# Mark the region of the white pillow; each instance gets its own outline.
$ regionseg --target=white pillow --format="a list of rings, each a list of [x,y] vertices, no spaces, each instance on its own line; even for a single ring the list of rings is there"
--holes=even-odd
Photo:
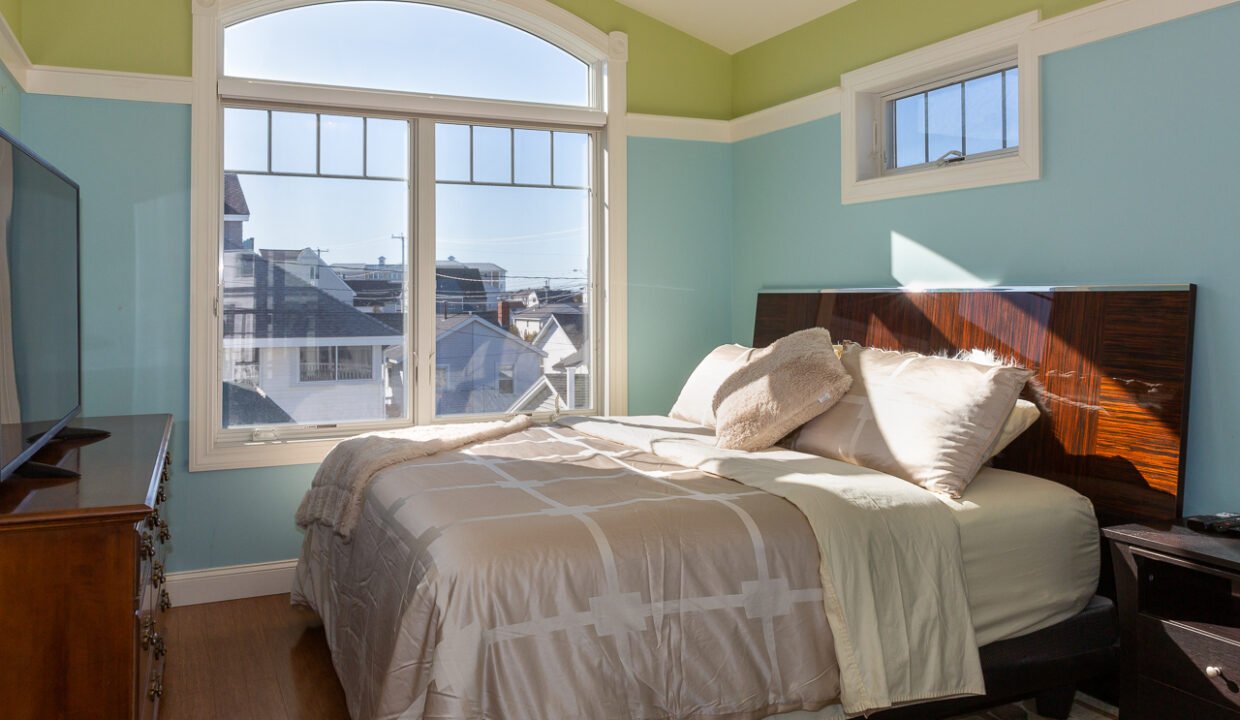
[[[879,350],[847,344],[841,361],[853,379],[851,390],[837,406],[807,423],[795,438],[794,449],[859,465],[907,480],[932,491],[958,498],[987,458],[1032,371],[908,353]]]
[[[727,378],[748,360],[753,348],[732,344],[719,346],[705,357],[689,377],[682,389],[676,402],[669,413],[672,418],[714,429],[716,424],[713,402],[716,393],[722,383]]]
[[[1040,412],[1036,405],[1028,400],[1018,399],[1007,419],[997,439],[987,452],[986,460],[990,461],[1040,418]]]

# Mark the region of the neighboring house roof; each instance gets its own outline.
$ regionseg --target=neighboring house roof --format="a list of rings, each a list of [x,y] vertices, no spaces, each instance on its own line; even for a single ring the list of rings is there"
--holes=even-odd
[[[238,177],[235,173],[226,173],[224,177],[224,216],[244,216],[248,218],[250,212],[246,198]]]
[[[222,421],[225,427],[290,423],[295,420],[273,400],[260,390],[229,382],[223,382],[223,405],[225,416]]]
[[[436,317],[436,339],[439,340],[449,335],[476,324],[480,326],[480,329],[500,335],[503,339],[517,344],[542,357],[546,357],[548,353],[478,315],[454,315],[446,318],[442,317]]]
[[[533,339],[534,344],[540,347],[550,339],[557,327],[563,329],[576,349],[580,349],[583,345],[584,337],[584,314],[579,306],[561,305],[543,306],[537,308],[513,313],[513,320],[530,320],[543,322],[537,336]]]
[[[256,339],[330,338],[347,338],[399,336],[400,332],[372,314],[363,312],[308,283],[262,256],[255,256],[254,261],[253,286],[229,287],[225,289],[225,320],[232,319],[233,333],[225,336]],[[231,297],[253,298],[254,308],[229,307],[227,300]],[[253,316],[253,322],[237,322],[246,316]]]
[[[578,350],[551,366],[555,369],[561,370],[572,367],[579,367],[585,364],[587,359],[582,349]]]
[[[554,388],[545,376],[540,376],[530,388],[508,408],[507,413],[531,413],[541,411],[555,411],[557,407],[555,401],[558,396]]]

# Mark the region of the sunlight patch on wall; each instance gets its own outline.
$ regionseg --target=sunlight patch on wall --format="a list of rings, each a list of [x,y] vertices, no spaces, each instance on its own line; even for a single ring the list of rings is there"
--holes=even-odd
[[[997,279],[981,278],[949,259],[896,231],[891,231],[891,275],[903,287],[913,289],[994,287],[1000,283]]]

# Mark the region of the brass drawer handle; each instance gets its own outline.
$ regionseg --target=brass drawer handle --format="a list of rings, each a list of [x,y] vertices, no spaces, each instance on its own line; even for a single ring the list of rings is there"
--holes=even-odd
[[[159,633],[155,631],[155,620],[149,616],[143,618],[141,625],[141,645],[143,650],[149,649],[154,639],[159,637]]]
[[[169,610],[172,606],[171,600],[166,588],[160,590],[160,594],[159,605],[160,609],[164,611]]]
[[[158,673],[154,673],[151,678],[151,679],[147,694],[148,699],[153,702],[162,696],[163,692],[162,681],[162,675]]]
[[[158,588],[162,586],[165,580],[165,574],[163,564],[157,561],[153,562],[151,581],[154,587]]]

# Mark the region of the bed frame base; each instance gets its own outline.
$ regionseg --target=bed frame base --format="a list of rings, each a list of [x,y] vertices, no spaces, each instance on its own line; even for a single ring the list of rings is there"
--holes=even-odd
[[[990,644],[979,649],[987,690],[987,695],[946,700],[903,707],[877,713],[869,717],[878,720],[935,720],[1034,697],[1039,715],[1060,720],[1068,718],[1077,688],[1115,670],[1118,649],[1115,607],[1111,600],[1096,595],[1082,612],[1058,624],[1027,635]]]

